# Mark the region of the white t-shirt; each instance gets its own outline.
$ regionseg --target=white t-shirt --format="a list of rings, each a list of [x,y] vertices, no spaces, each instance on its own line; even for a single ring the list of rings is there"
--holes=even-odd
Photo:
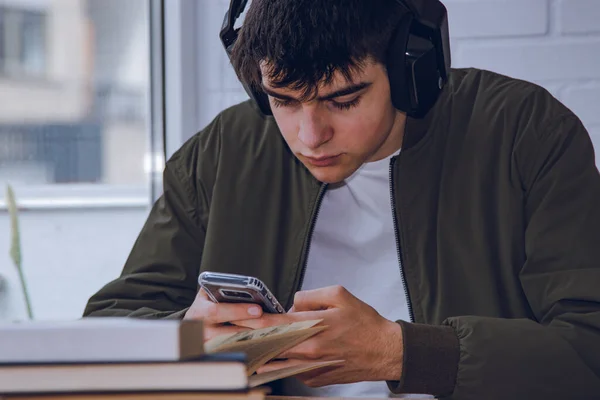
[[[409,321],[409,313],[400,271],[392,211],[390,185],[390,157],[381,160],[365,164],[341,184],[330,185],[322,200],[321,208],[315,224],[302,290],[308,290],[334,285],[342,285],[358,298],[371,306],[384,317],[394,321],[400,319]],[[319,388],[309,388],[293,378],[284,381],[284,392],[290,395],[336,397],[393,397],[384,381],[336,385]]]

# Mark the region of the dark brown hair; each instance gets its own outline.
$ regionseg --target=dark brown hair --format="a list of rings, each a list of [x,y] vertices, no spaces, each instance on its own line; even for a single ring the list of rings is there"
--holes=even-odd
[[[256,90],[261,88],[260,63],[264,61],[268,66],[268,80],[276,87],[286,87],[303,92],[306,99],[315,94],[318,83],[330,83],[334,73],[338,70],[347,79],[367,61],[371,60],[385,64],[386,53],[392,33],[406,12],[395,0],[252,0],[231,55],[232,64],[240,79]]]

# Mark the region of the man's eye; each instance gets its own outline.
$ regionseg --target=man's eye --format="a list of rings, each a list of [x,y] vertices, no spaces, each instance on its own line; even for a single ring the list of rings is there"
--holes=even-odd
[[[333,101],[331,102],[333,106],[341,110],[348,110],[352,108],[357,106],[359,104],[361,96],[359,96],[354,99],[350,101],[344,102],[339,102]]]
[[[296,102],[293,100],[283,100],[275,98],[272,98],[273,105],[276,107],[287,107],[291,106]]]

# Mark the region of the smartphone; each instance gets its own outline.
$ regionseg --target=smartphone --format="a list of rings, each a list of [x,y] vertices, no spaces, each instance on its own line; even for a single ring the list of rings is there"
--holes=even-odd
[[[260,305],[265,313],[285,313],[284,309],[275,297],[263,282],[259,279],[254,277],[234,274],[211,272],[206,271],[200,274],[198,281],[201,287],[207,294],[211,300],[217,303],[251,303]]]

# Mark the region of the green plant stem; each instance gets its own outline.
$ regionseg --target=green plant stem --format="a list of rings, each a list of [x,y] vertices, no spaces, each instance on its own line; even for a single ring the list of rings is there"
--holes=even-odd
[[[14,192],[11,186],[7,184],[6,193],[6,201],[10,219],[11,239],[11,243],[9,253],[12,260],[18,272],[21,285],[27,309],[28,316],[30,320],[34,319],[30,300],[22,265],[22,257],[19,226],[18,215],[18,210],[15,197]]]
[[[28,316],[29,320],[33,320],[33,314],[28,290],[22,268],[17,268],[19,276],[20,281],[22,288],[26,304]]]

